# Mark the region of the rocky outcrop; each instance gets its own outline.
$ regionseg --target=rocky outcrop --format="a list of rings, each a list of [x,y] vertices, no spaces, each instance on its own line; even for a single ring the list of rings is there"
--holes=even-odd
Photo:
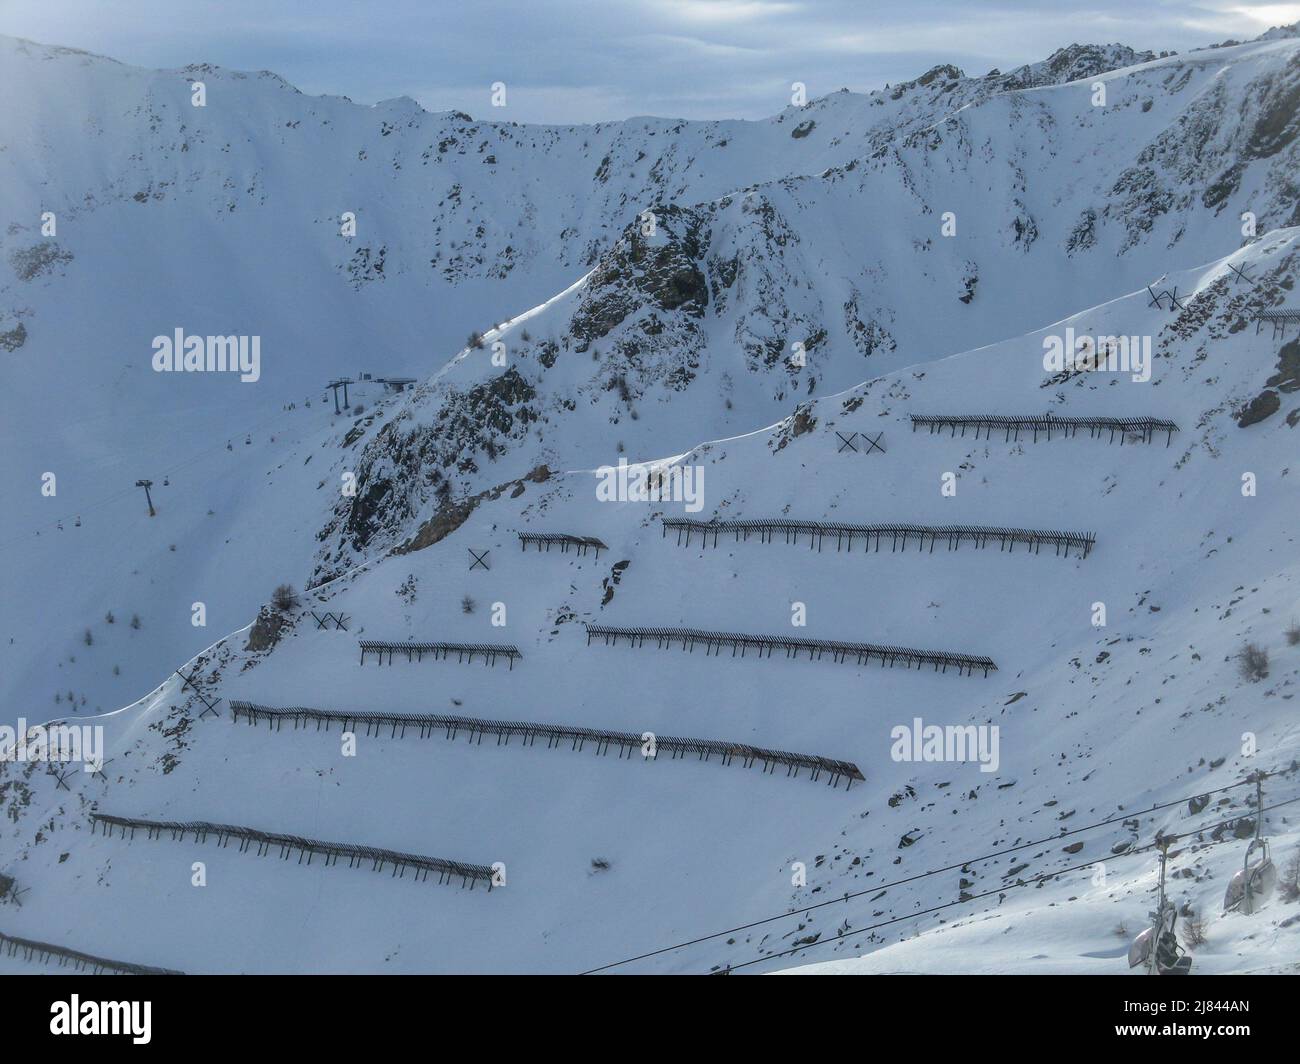
[[[1238,427],[1245,428],[1258,423],[1273,415],[1280,409],[1281,401],[1277,391],[1265,390],[1253,399],[1237,416]]]
[[[1156,53],[1149,51],[1137,51],[1121,44],[1093,45],[1075,43],[1057,50],[1045,61],[1020,67],[998,79],[999,90],[1005,91],[1066,83],[1096,76],[1157,58]]]
[[[439,542],[458,529],[469,517],[481,502],[496,500],[509,490],[512,499],[524,493],[527,483],[543,484],[550,479],[552,474],[548,466],[540,465],[522,478],[504,483],[464,499],[449,501],[440,506],[433,516],[422,524],[413,536],[405,542],[393,548],[393,555],[401,555],[424,549]]]
[[[358,557],[392,545],[432,499],[442,508],[464,490],[457,486],[472,482],[472,476],[527,436],[528,427],[537,419],[536,390],[518,369],[512,366],[494,378],[463,391],[443,386],[435,387],[437,398],[432,422],[417,421],[411,406],[383,426],[361,453],[355,471],[356,495],[341,498],[318,538],[328,551],[319,561],[312,579],[313,586],[334,577]]]
[[[1263,421],[1280,410],[1282,402],[1280,393],[1290,394],[1300,390],[1300,338],[1284,344],[1279,353],[1277,371],[1266,380],[1264,389],[1236,414],[1238,427],[1245,428]],[[1294,426],[1294,421],[1288,416],[1288,425]]]
[[[290,620],[286,615],[270,606],[263,606],[250,630],[245,650],[255,652],[267,650],[275,646],[281,639],[284,629],[290,625]]]
[[[703,316],[709,300],[709,289],[699,263],[708,238],[707,215],[702,211],[681,209],[672,205],[656,207],[628,227],[592,273],[570,327],[578,351],[586,351],[592,342],[606,336],[633,313],[642,313],[653,307],[668,312],[679,310],[694,317]]]
[[[1279,351],[1277,371],[1266,380],[1265,385],[1269,388],[1275,388],[1284,393],[1289,394],[1300,390],[1300,338],[1285,344]]]

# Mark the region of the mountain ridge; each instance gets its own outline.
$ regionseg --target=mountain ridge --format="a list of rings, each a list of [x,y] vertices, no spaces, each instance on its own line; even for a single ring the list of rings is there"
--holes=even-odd
[[[1285,631],[1298,584],[1293,513],[1298,343],[1257,331],[1258,312],[1296,301],[1300,41],[1286,36],[1107,71],[1105,107],[1087,79],[990,93],[943,68],[893,101],[831,98],[754,124],[744,153],[726,124],[623,123],[598,144],[449,117],[444,151],[406,104],[376,110],[280,92],[253,78],[213,80],[206,110],[188,112],[188,85],[162,80],[124,92],[0,60],[0,87],[21,104],[0,116],[0,169],[12,218],[0,237],[0,335],[22,324],[22,343],[0,355],[11,522],[0,690],[12,715],[104,727],[109,764],[101,775],[0,761],[0,870],[25,891],[21,908],[0,903],[0,933],[191,971],[578,971],[781,910],[785,921],[646,961],[644,971],[710,971],[761,958],[763,971],[823,959],[862,970],[1122,971],[1115,926],[1142,927],[1155,870],[1139,858],[1156,832],[1191,832],[1177,856],[1177,895],[1210,929],[1196,970],[1238,973],[1295,962],[1300,926],[1281,897],[1252,919],[1216,911],[1254,800],[1238,790],[1209,808],[1180,801],[1270,767],[1269,799],[1292,794],[1298,652]],[[851,792],[723,761],[643,757],[357,728],[355,756],[328,730],[235,726],[229,703],[573,727],[810,753],[861,768]],[[506,868],[507,884],[488,895],[348,868],[269,861],[188,839],[105,838],[90,815],[229,825]],[[973,545],[842,551],[779,538],[676,543],[664,518],[1069,529],[1095,537],[1088,557]],[[971,654],[997,662],[989,677],[782,654],[692,653],[680,644],[602,642],[586,626],[753,633]],[[914,414],[1065,415],[1174,421],[1169,437],[982,439],[916,430]],[[150,370],[151,336],[259,335],[260,379]],[[894,757],[890,733],[916,720],[1001,731],[998,766]],[[1174,800],[1080,841],[868,893],[843,910],[809,905],[1099,819]],[[601,498],[601,469],[620,462],[666,474],[690,467],[702,506]],[[1149,340],[1149,374],[1047,365],[1044,352],[1073,336]],[[530,549],[525,530],[592,538],[602,552]],[[508,665],[418,649],[432,645],[517,647]],[[1267,825],[1282,864],[1300,843],[1293,813],[1273,813]],[[1249,643],[1267,652],[1265,675],[1243,675],[1236,655]],[[395,645],[395,661],[358,660],[358,640]],[[1106,61],[1106,49],[1057,59],[1060,70]],[[1061,870],[1084,859],[1106,871],[1100,882]],[[901,923],[868,939],[848,932],[896,916]],[[283,581],[305,588],[298,601],[265,599]],[[338,232],[343,210],[357,213],[358,236]],[[349,377],[351,406],[324,389]],[[906,923],[938,903],[970,906]],[[372,377],[415,377],[400,393]],[[59,234],[35,238],[51,208]]]

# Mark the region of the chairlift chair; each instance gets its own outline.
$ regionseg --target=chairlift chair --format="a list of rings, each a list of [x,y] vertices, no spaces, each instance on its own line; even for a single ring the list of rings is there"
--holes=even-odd
[[[1254,777],[1256,814],[1254,837],[1248,845],[1244,856],[1242,869],[1234,874],[1225,893],[1224,912],[1236,911],[1249,915],[1259,910],[1272,892],[1276,884],[1277,874],[1271,857],[1268,841],[1261,835],[1263,824],[1263,773],[1256,773]]]
[[[1155,910],[1150,913],[1152,924],[1138,935],[1130,946],[1128,957],[1130,969],[1145,964],[1147,974],[1174,975],[1187,975],[1190,971],[1193,961],[1179,946],[1175,930],[1177,911],[1172,902],[1167,899],[1165,886],[1169,844],[1174,840],[1157,836],[1156,844],[1160,851],[1157,902]]]
[[[1229,883],[1224,900],[1224,913],[1236,911],[1249,915],[1259,910],[1272,892],[1276,884],[1277,872],[1271,857],[1268,840],[1256,836],[1247,847],[1242,868],[1235,873]]]
[[[1151,949],[1151,944],[1154,939],[1154,926],[1150,926],[1138,934],[1131,943],[1128,953],[1128,962],[1129,968],[1134,968],[1147,962]]]
[[[1153,924],[1140,933],[1130,946],[1128,958],[1130,968],[1146,965],[1149,974],[1170,975],[1188,975],[1192,965],[1192,960],[1179,945],[1175,931],[1177,911],[1171,903],[1165,902],[1159,913],[1151,913]]]

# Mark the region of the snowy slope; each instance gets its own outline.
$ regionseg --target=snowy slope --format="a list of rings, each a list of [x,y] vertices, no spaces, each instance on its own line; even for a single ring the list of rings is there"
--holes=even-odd
[[[863,377],[1016,336],[1224,254],[1241,244],[1241,205],[1249,205],[1260,231],[1296,221],[1296,94],[1300,81],[1300,43],[1290,39],[1154,61],[1104,76],[1110,105],[1094,107],[1090,81],[993,94],[880,146],[860,160],[818,176],[774,182],[709,203],[661,208],[650,234],[634,219],[586,277],[539,309],[486,334],[483,348],[466,348],[369,442],[357,465],[361,502],[338,501],[314,579],[329,578],[400,540],[412,520],[435,518],[442,504],[545,465],[552,469],[683,451],[709,426],[728,436],[784,415],[795,400],[842,390]],[[956,218],[956,236],[941,236],[944,214]]]
[[[557,470],[670,453],[775,421],[799,398],[833,393],[870,376],[1012,337],[1238,247],[1242,209],[1255,212],[1260,232],[1295,221],[1297,40],[1274,35],[1259,42],[1160,59],[1116,46],[1073,46],[1020,71],[972,78],[944,65],[878,94],[837,93],[761,122],[694,123],[646,118],[589,127],[532,127],[424,112],[406,100],[369,107],[302,95],[275,76],[204,67],[149,72],[74,51],[8,39],[0,43],[0,185],[3,209],[0,330],[5,378],[0,436],[5,455],[7,589],[0,643],[0,715],[105,710],[130,702],[220,634],[246,624],[276,583],[327,580],[380,553],[440,512],[439,491],[469,496],[545,464]],[[260,380],[151,372],[151,340],[174,331],[261,337]],[[363,373],[433,377],[420,396],[390,403],[357,431],[319,391],[330,378]],[[461,351],[471,329],[505,344],[506,372],[483,350]],[[154,479],[158,518],[148,520],[138,478]],[[343,473],[357,474],[360,503],[339,495]],[[342,212],[356,212],[357,236],[339,235]],[[957,214],[957,236],[939,236],[943,212]],[[193,81],[205,82],[207,107],[190,106]],[[1095,79],[1107,83],[1108,106],[1091,105]],[[644,210],[657,215],[655,236],[639,237]],[[796,341],[808,350],[802,370],[785,357]],[[40,235],[43,211],[56,214],[57,236]],[[56,497],[39,492],[44,473],[58,476]],[[206,606],[207,627],[190,624],[196,602]],[[359,396],[372,416],[380,399],[373,388]]]
[[[1294,703],[1300,652],[1282,637],[1296,604],[1293,392],[1265,421],[1240,429],[1235,415],[1275,373],[1294,374],[1294,351],[1247,325],[1256,309],[1292,298],[1300,232],[1290,228],[1166,278],[1186,296],[1184,311],[1150,308],[1144,287],[1012,340],[880,376],[762,430],[698,446],[680,460],[703,467],[707,516],[986,524],[1093,530],[1098,546],[1086,560],[996,552],[841,554],[776,543],[678,547],[656,520],[683,507],[597,502],[593,473],[577,468],[484,497],[444,539],[376,560],[316,590],[308,604],[347,613],[351,632],[322,631],[301,611],[270,651],[247,652],[240,632],[194,662],[210,697],[357,711],[434,712],[734,740],[854,760],[867,778],[851,790],[693,760],[647,763],[567,749],[360,736],[357,757],[342,757],[339,731],[267,731],[209,716],[170,679],[139,703],[103,718],[111,758],[106,781],[77,774],[66,793],[38,768],[3,767],[5,866],[29,890],[20,909],[2,909],[6,933],[68,943],[92,953],[196,971],[576,971],[1058,831],[1234,782],[1253,767],[1285,768],[1300,755]],[[1067,876],[950,914],[944,929],[934,917],[754,966],[753,972],[848,957],[912,937],[852,964],[865,970],[1124,971],[1118,923],[1136,930],[1151,902],[1152,862],[1115,849],[1249,810],[1239,789],[1194,817],[1182,807],[1088,836],[1076,855],[1052,845],[971,868],[974,893],[1083,860],[1107,862],[1107,889]],[[506,866],[508,885],[488,894],[341,867],[308,867],[201,844],[90,836],[89,811],[162,819],[209,820]],[[991,655],[1000,671],[988,677],[585,644],[582,622],[713,628],[892,643]],[[1300,909],[1279,899],[1255,917],[1218,917],[1216,903],[1244,844],[1186,848],[1172,890],[1206,914],[1209,942],[1194,955],[1204,971],[1278,970],[1300,957]],[[793,946],[796,940],[958,899],[957,872],[633,965],[632,970],[705,971]],[[951,440],[910,431],[910,413],[1041,412],[1164,417],[1181,425],[1171,445]],[[1071,326],[1081,334],[1152,334],[1157,357],[1148,383],[1101,371],[1057,380],[1042,369],[1043,338]],[[999,769],[892,761],[889,731],[919,715],[934,723],[996,722],[1002,734]],[[525,657],[511,669],[429,662],[359,665],[355,638],[515,642]],[[520,552],[514,532],[526,529],[598,535],[611,549],[600,557]],[[1232,655],[1249,638],[1271,651],[1270,677],[1248,684]],[[1300,846],[1295,807],[1268,814],[1281,863]],[[839,453],[837,432],[884,431],[885,455]],[[1270,799],[1300,795],[1295,772],[1268,784]],[[468,571],[467,551],[490,550],[491,569]],[[807,604],[807,629],[790,629],[792,602]],[[206,861],[207,887],[191,886],[192,862]],[[1094,602],[1108,603],[1107,628],[1091,626]],[[794,861],[807,864],[807,887],[791,888]],[[1256,474],[1257,495],[1241,496],[1242,472]],[[1245,731],[1257,736],[1257,756],[1240,756]],[[958,474],[955,497],[939,492],[946,471]],[[490,624],[495,602],[507,607],[505,627]]]

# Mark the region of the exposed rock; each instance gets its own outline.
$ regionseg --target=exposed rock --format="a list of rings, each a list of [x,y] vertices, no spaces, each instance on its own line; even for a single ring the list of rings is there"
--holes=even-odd
[[[963,278],[962,284],[963,286],[963,292],[957,297],[961,302],[968,305],[973,301],[978,283],[979,279],[978,273],[973,270]],[[968,269],[974,264],[968,263]]]
[[[1268,388],[1276,388],[1287,395],[1300,389],[1300,338],[1285,344],[1279,351],[1278,372],[1269,377],[1264,384]]]
[[[654,234],[644,235],[639,218],[626,228],[621,238],[593,272],[582,301],[571,323],[571,333],[579,342],[578,351],[586,351],[591,341],[605,336],[648,302],[665,311],[681,310],[697,317],[703,314],[709,299],[708,284],[697,263],[708,239],[704,213],[669,205],[654,207]]]
[[[444,503],[432,517],[421,525],[415,535],[405,542],[393,548],[393,555],[401,555],[432,546],[458,529],[469,517],[481,502],[494,500],[510,489],[512,499],[523,493],[525,482],[542,483],[550,479],[552,473],[545,464],[536,467],[522,478],[501,484],[470,497]]]
[[[602,607],[608,604],[614,596],[616,587],[620,583],[623,572],[630,566],[630,560],[623,560],[614,564],[610,575],[602,580],[602,586],[604,590],[601,603]]]
[[[289,619],[282,613],[269,606],[264,606],[259,612],[258,616],[251,628],[245,650],[257,652],[269,649],[278,643],[285,627],[289,625]]]
[[[792,415],[780,423],[773,436],[770,445],[775,452],[782,449],[795,438],[812,431],[817,424],[817,420],[812,413],[812,405],[809,401],[798,405]]]
[[[383,279],[386,254],[386,245],[373,252],[370,247],[361,247],[356,250],[346,268],[351,282],[358,290],[368,282]]]
[[[426,548],[439,542],[458,529],[469,517],[477,506],[481,495],[454,501],[443,504],[431,518],[423,523],[412,538],[394,548],[392,554],[399,555]]]
[[[1300,56],[1293,56],[1282,76],[1269,79],[1251,135],[1243,153],[1248,160],[1268,158],[1282,151],[1293,143],[1300,132]]]
[[[1124,67],[1149,61],[1157,57],[1153,51],[1138,51],[1120,44],[1102,45],[1073,44],[1059,49],[1044,61],[1019,68],[1004,76],[1000,86],[1001,90],[1035,87],[1065,83],[1095,76]]]
[[[16,275],[23,281],[30,281],[60,265],[73,259],[72,253],[60,248],[54,241],[48,240],[26,248],[18,248],[10,253],[9,262]]]
[[[1239,427],[1244,428],[1262,421],[1278,411],[1281,405],[1280,397],[1276,391],[1266,390],[1257,395],[1238,415],[1237,422]]]
[[[384,425],[361,453],[356,466],[357,490],[355,497],[339,499],[332,518],[317,537],[324,542],[334,541],[334,551],[327,564],[319,563],[312,582],[317,585],[347,567],[345,553],[360,555],[392,543],[435,493],[444,507],[453,497],[453,482],[459,474],[466,477],[479,471],[477,459],[490,461],[502,455],[511,443],[524,438],[530,425],[538,419],[537,411],[530,405],[537,396],[533,387],[513,366],[501,374],[466,391],[447,389],[432,424],[413,425],[408,411]]]
[[[27,332],[24,324],[20,322],[14,329],[0,332],[0,346],[10,353],[22,347],[27,338]]]

